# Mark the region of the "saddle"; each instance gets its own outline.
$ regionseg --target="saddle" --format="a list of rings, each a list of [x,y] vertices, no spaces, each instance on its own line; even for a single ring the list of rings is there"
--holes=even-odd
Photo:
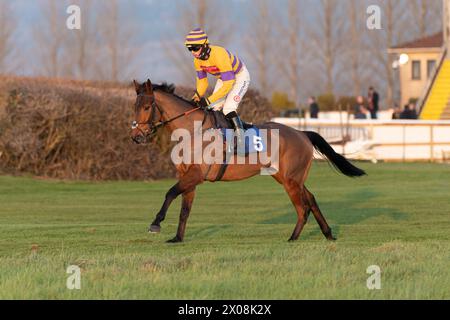
[[[259,129],[255,126],[253,124],[242,121],[245,134],[245,150],[239,152],[236,141],[235,143],[234,127],[233,123],[227,119],[221,111],[205,110],[205,120],[207,115],[212,115],[213,121],[213,127],[210,129],[220,130],[222,134],[224,145],[224,152],[223,157],[224,161],[214,181],[220,181],[225,173],[228,166],[227,160],[229,155],[232,154],[246,157],[253,153],[258,153],[266,150],[266,143],[265,139],[261,137]],[[205,177],[207,177],[211,168],[210,166]],[[234,150],[231,150],[230,146],[234,146]]]
[[[234,129],[234,127],[231,121],[225,117],[225,116],[222,111],[207,110],[208,114],[212,114],[214,121],[214,128],[217,129]],[[243,124],[244,130],[244,131],[249,129],[254,128],[254,125],[241,120]]]

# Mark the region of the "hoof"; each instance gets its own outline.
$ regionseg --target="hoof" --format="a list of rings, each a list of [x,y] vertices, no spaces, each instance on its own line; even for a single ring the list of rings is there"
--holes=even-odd
[[[156,225],[151,225],[148,230],[149,233],[160,233],[161,229],[161,227]]]
[[[337,240],[332,234],[332,232],[330,228],[329,231],[324,233],[324,237],[325,236],[327,240],[331,241],[335,241]]]
[[[293,238],[291,238],[287,241],[290,242],[294,242],[298,240],[294,238]]]
[[[179,237],[175,237],[171,239],[166,241],[166,243],[178,243],[182,242],[182,239],[178,238]]]

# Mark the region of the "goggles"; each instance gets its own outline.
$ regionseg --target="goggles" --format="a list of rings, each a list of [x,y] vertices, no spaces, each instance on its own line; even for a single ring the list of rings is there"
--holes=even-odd
[[[202,45],[191,45],[187,46],[187,49],[192,52],[195,52],[201,49],[202,47]]]

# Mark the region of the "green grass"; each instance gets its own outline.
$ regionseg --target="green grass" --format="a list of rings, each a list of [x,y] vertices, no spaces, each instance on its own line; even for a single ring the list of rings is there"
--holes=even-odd
[[[165,192],[175,181],[90,183],[52,181],[21,177],[0,176],[0,299],[113,299],[314,299],[318,298],[345,299],[450,299],[450,167],[445,165],[421,164],[359,164],[370,173],[368,177],[355,180],[338,175],[322,163],[315,163],[307,184],[316,197],[339,241],[332,243],[325,240],[312,216],[297,243],[287,243],[296,221],[295,212],[282,187],[269,177],[258,177],[242,182],[201,185],[198,189],[184,243],[173,245],[164,243],[176,232],[180,201],[174,201],[159,235],[147,234],[146,229],[161,205]],[[66,269],[71,263],[82,267],[81,290],[67,290],[66,285]],[[371,265],[381,266],[382,290],[368,290],[366,286],[366,268]]]

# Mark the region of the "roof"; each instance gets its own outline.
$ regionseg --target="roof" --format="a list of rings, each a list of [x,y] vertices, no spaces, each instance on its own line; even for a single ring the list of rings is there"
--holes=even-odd
[[[443,37],[443,32],[440,32],[435,34],[418,39],[390,48],[393,49],[406,49],[427,48],[442,48],[444,44]]]

